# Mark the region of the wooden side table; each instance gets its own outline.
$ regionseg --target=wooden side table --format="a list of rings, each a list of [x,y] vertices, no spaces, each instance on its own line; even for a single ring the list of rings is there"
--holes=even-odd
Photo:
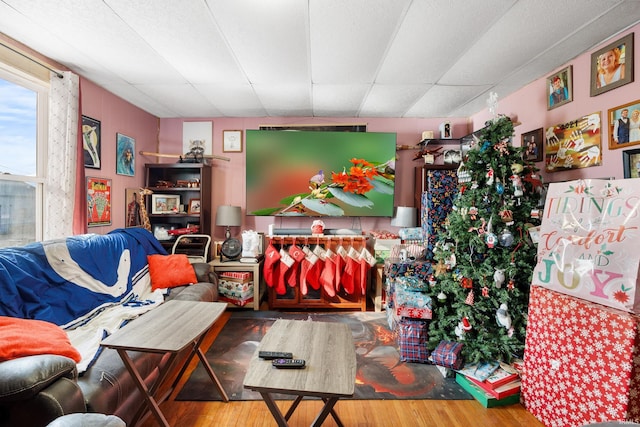
[[[253,263],[245,263],[234,261],[227,261],[223,262],[219,259],[215,259],[209,262],[213,269],[216,273],[223,272],[252,272],[253,278],[254,293],[253,302],[245,304],[244,308],[252,308],[257,311],[260,307],[260,302],[266,290],[266,285],[261,272],[264,261],[264,258],[260,258],[259,262]]]

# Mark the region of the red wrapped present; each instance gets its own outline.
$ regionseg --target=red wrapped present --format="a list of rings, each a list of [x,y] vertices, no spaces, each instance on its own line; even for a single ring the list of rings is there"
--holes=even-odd
[[[463,360],[461,352],[462,351],[463,343],[459,342],[442,340],[436,347],[431,354],[432,362],[437,365],[445,367],[445,368],[460,369],[463,364]]]
[[[526,335],[524,365],[522,376],[522,395],[525,406],[532,414],[548,427],[569,427],[614,420],[640,422],[640,317],[629,313],[536,286],[532,286],[529,304],[529,314]]]

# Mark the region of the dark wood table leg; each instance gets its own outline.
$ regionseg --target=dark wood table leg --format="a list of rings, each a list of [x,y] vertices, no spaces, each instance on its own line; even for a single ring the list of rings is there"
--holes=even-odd
[[[272,414],[279,427],[288,427],[288,423],[280,410],[276,404],[270,393],[264,392],[259,392],[265,402],[268,408]]]
[[[288,421],[290,417],[291,417],[301,401],[302,401],[303,397],[302,395],[298,395],[290,407],[285,415],[285,419]]]
[[[117,351],[123,361],[125,366],[134,380],[136,385],[141,392],[149,408],[155,417],[159,424],[166,427],[170,427],[169,424],[161,411],[158,404],[151,394],[150,391],[133,363],[126,350],[121,349],[117,349]]]
[[[318,415],[312,424],[312,427],[318,427],[322,425],[327,416],[331,413],[339,427],[343,427],[343,425],[337,416],[337,415],[333,409],[334,405],[338,402],[338,397],[331,397],[326,399],[322,398],[325,404],[322,410]]]
[[[216,386],[224,401],[225,402],[229,402],[229,398],[222,385],[209,364],[205,356],[202,352],[199,347],[195,350],[200,360],[209,376]]]

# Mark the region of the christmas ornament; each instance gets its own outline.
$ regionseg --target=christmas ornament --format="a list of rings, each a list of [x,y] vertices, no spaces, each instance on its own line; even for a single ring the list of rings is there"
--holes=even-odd
[[[467,296],[465,300],[465,303],[472,306],[474,305],[474,294],[472,289]]]
[[[473,287],[473,281],[472,279],[467,277],[463,277],[461,280],[461,286],[465,289],[472,289]]]
[[[504,192],[504,186],[500,179],[498,178],[496,181],[495,187],[496,191],[499,195],[502,195]]]
[[[447,267],[443,260],[439,260],[437,265],[435,267],[435,275],[436,277],[447,272]]]
[[[434,287],[437,283],[437,281],[434,275],[435,274],[431,274],[428,279],[428,282],[431,287]]]
[[[440,301],[444,301],[446,300],[446,296],[442,291],[437,295],[437,299]]]
[[[512,321],[511,317],[508,312],[508,307],[506,303],[502,303],[496,313],[496,318],[498,325],[504,327],[508,330],[511,329]]]
[[[508,223],[512,223],[513,221],[513,211],[509,209],[504,209],[499,212],[499,215],[503,222]]]
[[[523,165],[519,163],[513,163],[510,168],[513,174],[515,175],[521,173],[524,169]]]
[[[489,297],[489,288],[485,285],[482,289],[482,296],[486,298]]]
[[[514,192],[513,193],[514,197],[519,197],[523,196],[523,190],[522,181],[520,176],[516,174],[515,174],[510,177],[510,179],[514,188]]]
[[[459,340],[464,340],[465,330],[463,329],[464,327],[464,325],[462,321],[460,321],[456,327],[455,326],[454,332],[456,336]]]
[[[461,183],[470,182],[472,178],[470,173],[467,168],[464,164],[464,162],[460,162],[460,164],[457,170],[458,182]]]
[[[505,247],[509,247],[513,245],[515,239],[513,235],[510,231],[509,229],[504,229],[500,235],[498,239],[499,242],[501,246]]]
[[[475,206],[471,206],[468,211],[468,212],[470,219],[475,221],[477,218],[478,213],[479,211],[477,207]]]
[[[513,279],[510,279],[507,285],[507,289],[509,290],[513,290],[515,287],[515,283]]]
[[[470,323],[469,320],[466,316],[462,318],[462,329],[465,331],[469,331],[473,328],[472,327]]]
[[[494,170],[490,166],[485,176],[487,179],[486,184],[489,186],[493,184],[494,180]]]
[[[494,282],[496,288],[501,288],[506,278],[504,269],[496,269],[493,276]]]
[[[486,243],[489,248],[493,248],[494,247],[497,240],[497,236],[492,232],[492,220],[493,216],[491,216],[487,225],[487,230],[485,238]]]

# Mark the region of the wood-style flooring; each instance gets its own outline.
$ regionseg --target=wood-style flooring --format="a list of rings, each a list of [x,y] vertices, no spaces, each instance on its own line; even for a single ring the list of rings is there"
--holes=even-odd
[[[544,427],[541,423],[520,404],[497,408],[487,409],[474,400],[340,400],[336,406],[336,410],[345,427],[401,426],[406,427],[418,426],[423,427]],[[204,402],[176,401],[173,399],[198,363],[195,359],[171,395],[160,407],[171,426],[178,427],[268,427],[277,426],[263,401]],[[289,426],[310,426],[321,408],[323,402],[304,399],[289,421]],[[204,344],[206,350],[211,344],[230,315],[229,309],[213,327],[209,333]],[[151,427],[157,425],[154,418],[150,416],[141,423],[141,427]],[[284,414],[292,401],[278,401],[279,408]],[[329,415],[323,426],[326,427],[338,426]]]

